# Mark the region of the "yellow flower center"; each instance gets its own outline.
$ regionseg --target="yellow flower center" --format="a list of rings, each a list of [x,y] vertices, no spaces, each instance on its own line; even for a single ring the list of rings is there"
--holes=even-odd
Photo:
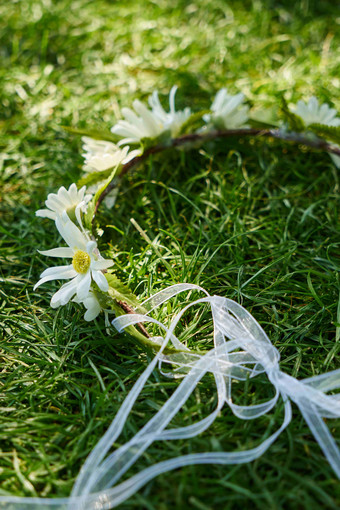
[[[83,274],[87,273],[88,269],[90,268],[91,260],[89,254],[81,250],[77,250],[74,255],[72,260],[72,264],[74,268],[78,273]]]

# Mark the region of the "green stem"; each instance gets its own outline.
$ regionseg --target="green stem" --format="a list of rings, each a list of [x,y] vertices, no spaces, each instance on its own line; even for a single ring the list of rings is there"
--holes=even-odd
[[[138,344],[145,349],[148,350],[150,349],[157,352],[162,345],[154,343],[143,325],[142,331],[138,331],[138,329],[134,326],[129,326],[123,331],[136,340],[137,340]],[[110,299],[110,307],[115,313],[117,317],[123,315],[127,313],[137,313],[130,306],[123,302],[119,302],[113,299]],[[172,347],[167,347],[163,350],[164,354],[186,353],[190,352],[194,354],[199,354],[201,355],[205,353],[205,351],[196,351],[192,350],[188,351],[186,350],[176,349]],[[141,326],[138,323],[137,326]]]

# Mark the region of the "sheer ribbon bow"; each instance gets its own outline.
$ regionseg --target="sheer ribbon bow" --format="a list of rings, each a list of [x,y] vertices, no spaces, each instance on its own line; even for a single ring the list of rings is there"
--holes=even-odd
[[[203,288],[189,284],[178,284],[161,291],[142,304],[150,312],[160,305],[181,292],[195,290],[203,292],[206,296],[187,304],[173,320],[169,328],[147,315],[129,314],[116,318],[112,323],[119,332],[130,326],[144,322],[156,323],[164,332],[164,336],[151,339],[159,346],[159,351],[131,389],[110,426],[87,459],[76,481],[70,498],[56,499],[0,497],[0,509],[13,510],[25,509],[48,510],[102,510],[116,507],[132,495],[142,486],[157,475],[186,465],[215,463],[222,464],[238,464],[251,461],[262,455],[288,425],[292,417],[291,400],[297,405],[336,475],[340,478],[340,451],[322,418],[340,418],[340,394],[326,396],[326,392],[340,388],[340,369],[300,381],[282,372],[279,367],[279,352],[272,344],[263,330],[250,313],[234,301],[218,296],[210,296]],[[284,418],[280,428],[255,448],[233,452],[211,452],[185,455],[155,464],[124,481],[119,483],[120,478],[154,441],[182,439],[193,437],[207,429],[226,403],[235,416],[244,420],[254,419],[269,412],[276,404],[281,395],[284,405]],[[122,430],[129,414],[145,384],[158,363],[161,372],[165,363],[176,367],[165,375],[183,378],[175,391],[162,407],[132,439],[112,453],[109,452]],[[214,347],[205,354],[193,354],[174,334],[176,326],[183,315],[189,308],[200,303],[210,303],[214,330]],[[217,393],[217,407],[212,413],[200,421],[188,426],[176,428],[167,428],[168,424],[182,407],[204,375],[210,372],[214,376]],[[232,381],[252,378],[261,373],[266,373],[275,390],[274,397],[259,405],[241,406],[232,402]],[[164,353],[169,341],[178,352],[169,355]]]

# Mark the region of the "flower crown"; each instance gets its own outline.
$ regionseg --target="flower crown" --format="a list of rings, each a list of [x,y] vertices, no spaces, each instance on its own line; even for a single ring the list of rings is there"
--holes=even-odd
[[[336,166],[340,166],[340,118],[334,109],[312,97],[307,103],[300,101],[290,108],[283,99],[281,110],[282,118],[275,121],[268,121],[268,116],[254,117],[242,93],[231,95],[223,88],[217,93],[209,109],[192,113],[189,107],[178,111],[175,107],[176,87],[172,87],[169,97],[169,112],[163,108],[155,91],[149,99],[149,107],[137,100],[133,102],[133,109],[122,108],[122,117],[112,128],[110,133],[68,129],[83,136],[84,174],[78,183],[48,195],[45,208],[36,212],[37,216],[52,220],[66,245],[38,252],[45,256],[68,259],[69,264],[47,268],[33,289],[53,280],[69,280],[51,297],[51,307],[56,308],[72,301],[85,306],[85,321],[94,320],[103,310],[106,327],[110,328],[109,315],[114,315],[113,326],[120,332],[125,330],[141,344],[156,351],[154,358],[142,373],[125,399],[107,431],[88,457],[76,481],[70,497],[62,500],[45,500],[41,498],[19,498],[0,496],[0,503],[9,503],[14,510],[36,508],[106,509],[115,507],[128,498],[147,482],[159,474],[190,464],[238,464],[252,461],[264,453],[291,421],[292,415],[291,401],[297,405],[336,475],[340,478],[340,452],[323,419],[340,417],[340,401],[337,395],[327,395],[328,391],[340,388],[340,370],[302,380],[298,380],[282,372],[279,365],[280,354],[251,314],[235,301],[219,296],[210,296],[206,290],[190,283],[178,284],[162,290],[142,303],[118,278],[114,271],[114,261],[101,256],[97,243],[98,231],[94,219],[102,201],[111,208],[117,198],[117,182],[131,169],[153,154],[173,148],[199,147],[208,140],[231,137],[253,137],[276,138],[328,152]],[[152,465],[123,482],[118,481],[154,440],[187,439],[206,430],[226,404],[235,416],[246,421],[267,414],[276,404],[280,396],[283,400],[284,418],[280,427],[255,448],[233,452],[211,452],[186,455]],[[121,433],[130,411],[148,378],[157,365],[162,374],[183,379],[165,404],[130,441],[109,453]],[[199,304],[210,305],[213,325],[213,348],[205,352],[190,349],[176,337],[176,327],[184,313],[191,307]],[[217,395],[216,409],[208,416],[186,427],[166,428],[169,423],[189,397],[203,376],[208,373],[214,377]],[[275,390],[273,398],[255,405],[236,405],[231,396],[234,381],[245,381],[264,373]],[[180,293],[200,292],[204,296],[187,304],[167,327],[148,314]],[[143,325],[147,322],[158,325],[164,336],[151,336]],[[163,366],[171,367],[165,372]]]
[[[67,304],[71,300],[84,305],[87,310],[84,317],[88,321],[95,319],[103,309],[106,320],[110,310],[116,313],[124,312],[138,303],[137,299],[118,279],[113,273],[107,270],[113,266],[113,261],[104,259],[98,250],[93,223],[94,217],[102,200],[109,207],[113,206],[117,197],[116,180],[152,154],[163,151],[171,147],[175,150],[194,145],[199,146],[208,140],[233,136],[272,137],[289,141],[327,151],[336,166],[340,167],[340,120],[335,109],[320,103],[314,96],[306,103],[302,101],[289,108],[284,99],[281,107],[282,119],[272,123],[253,117],[242,93],[232,95],[224,88],[218,91],[209,109],[192,113],[189,107],[176,111],[175,104],[176,85],[169,92],[169,112],[162,107],[156,90],[149,98],[149,108],[139,100],[133,101],[133,109],[122,107],[123,119],[118,121],[111,129],[112,133],[87,131],[83,137],[84,176],[79,181],[82,187],[78,190],[74,182],[67,190],[62,186],[56,194],[49,194],[45,203],[47,208],[37,211],[36,215],[54,220],[58,231],[68,246],[39,252],[47,256],[73,259],[71,264],[45,269],[34,289],[50,280],[69,279],[51,299],[52,308]],[[119,300],[114,296],[119,292]],[[79,133],[78,129],[69,131]]]

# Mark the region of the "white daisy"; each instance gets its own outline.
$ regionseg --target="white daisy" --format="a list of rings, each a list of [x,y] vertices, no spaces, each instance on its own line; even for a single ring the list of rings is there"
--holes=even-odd
[[[164,130],[170,130],[173,138],[177,136],[183,123],[191,116],[191,111],[189,107],[187,107],[183,110],[177,111],[176,113],[175,104],[175,95],[178,88],[177,86],[173,86],[170,91],[169,98],[169,103],[170,111],[166,112],[162,106],[159,100],[157,91],[154,91],[152,95],[149,98],[149,104],[152,109],[152,113],[161,121],[164,127]]]
[[[57,194],[52,193],[48,195],[47,199],[45,202],[47,209],[41,209],[36,212],[36,216],[48,218],[55,220],[59,216],[65,211],[69,214],[77,214],[79,210],[85,212],[87,204],[92,197],[90,194],[85,195],[86,187],[84,186],[79,190],[77,190],[77,186],[73,182],[67,191],[63,186],[58,190]]]
[[[94,292],[90,290],[88,294],[85,298],[85,299],[81,301],[76,297],[71,300],[80,304],[84,304],[84,305],[87,310],[84,315],[85,322],[86,321],[91,321],[95,319],[99,314],[102,308]]]
[[[340,118],[336,117],[337,115],[337,111],[326,104],[319,105],[317,98],[313,96],[307,103],[301,100],[297,103],[293,112],[301,118],[306,126],[315,123],[327,125],[336,127],[340,126]]]
[[[246,123],[248,119],[249,106],[243,104],[245,96],[241,93],[234,95],[229,95],[226,88],[223,88],[218,91],[211,106],[211,113],[203,115],[204,121],[220,129],[237,129],[243,127],[247,127]]]
[[[340,125],[340,118],[336,116],[338,112],[334,109],[325,104],[320,105],[316,97],[312,96],[307,104],[304,101],[300,100],[295,107],[294,112],[297,115],[301,118],[306,126],[313,124],[323,124],[328,126],[339,127]],[[329,153],[332,160],[336,167],[340,169],[340,157],[335,154]],[[335,147],[339,147],[336,144]]]
[[[129,145],[122,148],[111,142],[107,141],[93,139],[89,137],[82,137],[84,153],[81,155],[85,158],[85,163],[83,168],[85,172],[104,171],[108,169],[113,168],[121,164],[125,164],[137,156],[141,155],[141,150],[133,150],[129,153]]]
[[[122,108],[122,113],[126,120],[119,120],[116,125],[112,127],[111,131],[120,136],[124,137],[117,145],[125,145],[131,143],[138,144],[142,138],[156,138],[165,131],[170,130],[173,137],[177,135],[183,123],[191,114],[190,108],[186,108],[182,111],[175,112],[175,94],[178,87],[173,87],[170,92],[169,98],[170,110],[167,114],[159,102],[158,93],[155,91],[149,99],[149,103],[152,109],[151,111],[142,103],[138,99],[133,102],[134,111],[129,108]]]
[[[84,301],[88,296],[92,282],[96,283],[101,291],[107,292],[109,288],[108,283],[103,273],[104,270],[113,265],[113,261],[105,259],[101,256],[97,247],[97,243],[89,238],[85,233],[80,231],[76,226],[69,218],[66,212],[63,212],[61,216],[56,216],[56,225],[59,232],[69,247],[61,247],[44,251],[40,251],[41,254],[54,257],[59,257],[72,258],[72,263],[68,265],[53,267],[47,269],[40,275],[40,279],[34,287],[33,291],[39,286],[49,281],[59,279],[68,279],[72,280],[63,285],[52,297],[51,302],[51,306],[55,308],[65,304],[76,295],[80,301]]]

